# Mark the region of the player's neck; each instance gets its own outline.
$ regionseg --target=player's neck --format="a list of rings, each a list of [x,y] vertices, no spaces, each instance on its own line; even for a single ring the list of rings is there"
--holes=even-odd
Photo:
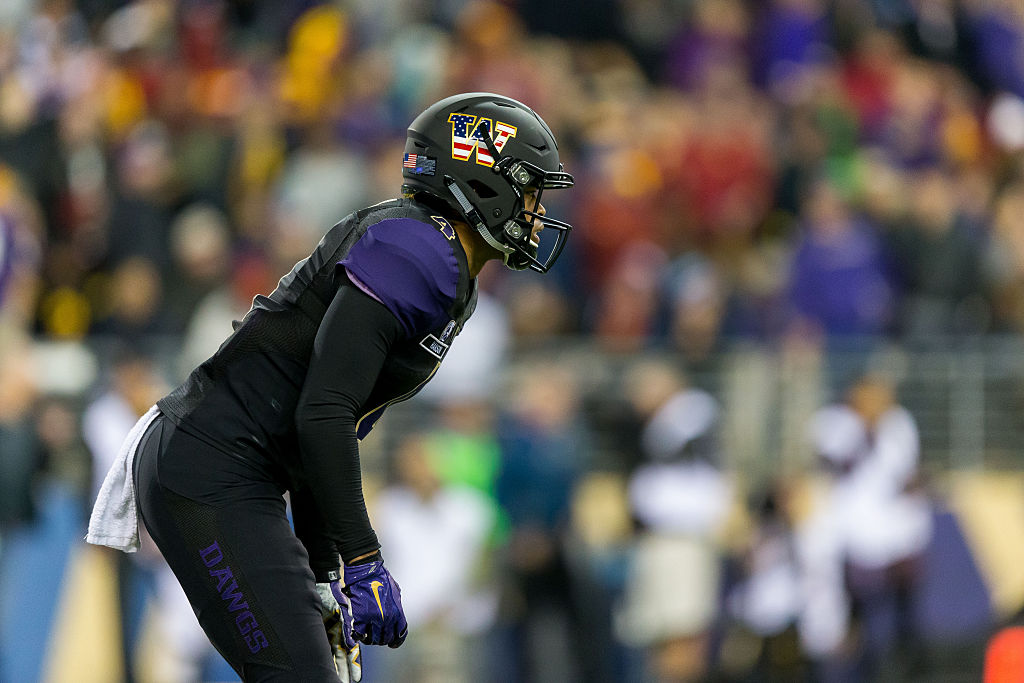
[[[500,253],[492,247],[472,228],[466,223],[457,221],[453,223],[460,242],[466,254],[470,278],[476,278],[487,261],[501,257]]]

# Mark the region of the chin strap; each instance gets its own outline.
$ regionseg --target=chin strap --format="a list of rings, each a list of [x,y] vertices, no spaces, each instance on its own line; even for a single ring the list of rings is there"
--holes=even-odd
[[[446,175],[445,180],[446,187],[459,204],[468,221],[489,245],[506,255],[506,259],[515,250],[499,242],[490,232],[478,211],[469,200],[453,178]]]

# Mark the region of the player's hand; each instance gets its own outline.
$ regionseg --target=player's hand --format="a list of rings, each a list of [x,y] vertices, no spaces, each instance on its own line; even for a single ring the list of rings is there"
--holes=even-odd
[[[336,667],[341,683],[359,683],[362,674],[360,645],[353,636],[353,615],[350,601],[340,588],[340,582],[336,581],[329,583],[316,583],[316,589],[321,601],[322,616],[334,657]]]
[[[367,563],[344,566],[344,593],[350,598],[353,617],[353,631],[356,639],[366,644],[381,645],[397,648],[405,641],[408,628],[401,601],[401,589],[385,567],[382,559]]]

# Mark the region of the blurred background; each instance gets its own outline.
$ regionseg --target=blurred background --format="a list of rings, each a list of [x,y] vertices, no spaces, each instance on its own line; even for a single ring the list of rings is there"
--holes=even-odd
[[[176,584],[151,546],[131,557],[84,544],[85,518],[104,473],[136,417],[216,349],[257,292],[267,293],[340,216],[399,193],[405,125],[426,105],[455,91],[492,90],[528,102],[556,131],[575,189],[544,195],[549,214],[577,225],[557,268],[545,277],[486,268],[479,308],[427,392],[392,410],[362,447],[368,500],[391,569],[402,585],[412,634],[402,649],[365,652],[365,681],[977,681],[983,669],[1019,676],[1024,591],[1024,5],[1015,0],[384,0],[4,0],[0,5],[0,681],[237,681],[209,645]]]

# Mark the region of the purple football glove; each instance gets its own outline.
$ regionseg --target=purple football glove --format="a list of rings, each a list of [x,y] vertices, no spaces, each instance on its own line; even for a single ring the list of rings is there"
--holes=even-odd
[[[344,567],[344,586],[340,587],[337,582],[332,583],[332,590],[336,592],[340,589],[350,600],[353,618],[353,631],[356,639],[366,644],[383,645],[396,648],[404,642],[408,629],[401,601],[401,589],[385,567],[382,560]]]

